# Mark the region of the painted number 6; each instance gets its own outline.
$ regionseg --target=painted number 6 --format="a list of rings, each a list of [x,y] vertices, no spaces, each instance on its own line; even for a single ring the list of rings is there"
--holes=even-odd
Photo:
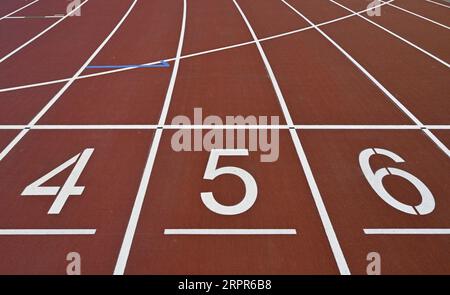
[[[256,182],[252,175],[246,171],[240,168],[231,166],[217,168],[218,161],[220,156],[248,156],[248,150],[244,149],[237,149],[233,150],[229,149],[212,149],[210,155],[204,175],[204,179],[208,180],[212,180],[221,175],[230,174],[237,176],[244,182],[245,188],[245,195],[241,202],[235,205],[231,206],[222,205],[215,200],[212,192],[201,192],[201,198],[205,206],[212,211],[221,215],[238,215],[250,209],[256,201],[257,195],[257,187]]]
[[[405,162],[400,156],[388,150],[376,148],[370,148],[362,151],[359,156],[359,162],[362,170],[367,180],[375,192],[387,203],[391,206],[405,213],[416,215],[425,215],[431,213],[435,207],[435,201],[431,192],[423,182],[413,175],[401,169],[391,167],[381,168],[374,173],[370,165],[370,158],[374,155],[382,155],[390,158],[397,163],[401,163]],[[389,175],[393,175],[401,177],[413,184],[420,193],[421,197],[421,202],[419,205],[415,206],[408,205],[401,202],[394,198],[385,188],[382,182],[384,177]]]

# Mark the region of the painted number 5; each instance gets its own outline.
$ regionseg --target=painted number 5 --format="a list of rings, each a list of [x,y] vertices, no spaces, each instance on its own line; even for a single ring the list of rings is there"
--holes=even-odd
[[[371,157],[375,155],[382,155],[390,158],[397,163],[401,163],[405,162],[400,156],[388,150],[376,148],[374,149],[370,148],[362,151],[359,156],[359,162],[362,170],[367,180],[375,192],[387,203],[391,206],[405,213],[416,215],[425,215],[431,213],[435,207],[435,201],[431,192],[425,184],[419,179],[413,175],[401,169],[391,167],[381,168],[374,173],[369,162]],[[389,175],[393,175],[401,177],[413,184],[420,193],[421,197],[421,202],[419,205],[415,206],[408,205],[401,202],[394,198],[385,188],[382,182],[384,177]]]
[[[210,155],[204,175],[204,179],[208,180],[212,180],[221,175],[230,174],[237,176],[245,183],[245,195],[241,202],[235,205],[231,206],[222,205],[215,200],[212,192],[201,192],[201,198],[206,207],[217,214],[224,215],[238,215],[250,209],[255,202],[257,197],[257,185],[255,180],[251,174],[241,168],[230,166],[217,168],[218,161],[220,156],[248,156],[248,150],[244,149],[237,149],[233,150],[229,149],[224,150],[222,149],[212,149]]]
[[[69,197],[70,196],[81,196],[84,190],[84,186],[76,186],[76,183],[86,165],[94,150],[95,149],[89,148],[74,156],[59,166],[26,187],[21,195],[24,196],[56,196],[54,201],[47,214],[59,214]],[[44,186],[43,184],[58,174],[65,170],[70,166],[74,166],[72,171],[63,186]]]

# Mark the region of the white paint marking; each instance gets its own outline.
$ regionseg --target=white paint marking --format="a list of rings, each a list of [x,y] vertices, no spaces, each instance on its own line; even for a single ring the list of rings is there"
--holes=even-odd
[[[285,4],[310,24],[323,36],[332,44],[348,59],[367,77],[400,109],[420,128],[425,128],[424,124],[416,117],[388,90],[371,74],[357,61],[346,51],[330,37],[321,29],[314,25],[314,23],[301,13],[294,7],[284,0],[282,0]],[[436,137],[432,133],[427,130],[424,130],[424,133],[450,158],[450,152],[448,148]]]
[[[327,212],[317,185],[305,153],[296,130],[288,129],[292,138],[301,164],[309,185],[317,208],[328,239],[338,267],[341,274],[350,274],[350,271],[334,230],[330,219]],[[286,121],[289,125],[293,125],[291,116],[289,112],[283,95],[269,62],[259,41],[248,20],[238,4],[235,0],[232,0],[240,13],[250,32],[255,42],[270,78],[284,115]]]
[[[33,130],[150,130],[157,129],[158,125],[36,125],[30,128]]]
[[[334,130],[332,129],[341,130],[414,130],[421,129],[420,126],[414,125],[294,125],[295,129],[316,130],[314,129],[321,130]]]
[[[426,215],[432,213],[435,207],[435,200],[433,194],[425,184],[413,174],[399,168],[389,167],[384,167],[374,171],[370,163],[371,158],[375,156],[379,157],[380,155],[389,158],[396,163],[404,163],[405,161],[402,157],[392,151],[380,148],[367,148],[360,153],[359,158],[360,167],[367,181],[376,194],[385,202],[392,207],[406,214],[419,215]],[[403,203],[389,192],[384,185],[383,179],[391,174],[402,178],[412,184],[420,194],[421,200],[419,204],[412,205]]]
[[[164,232],[165,235],[297,235],[296,229],[165,229]]]
[[[437,2],[430,0],[426,0],[427,2],[435,4],[443,7],[450,8],[450,6],[448,5],[447,5]]]
[[[376,8],[381,7],[394,1],[396,0],[390,0],[383,3],[381,3],[375,6],[359,11],[355,13],[351,13],[347,15],[334,19],[317,24],[315,25],[318,27],[326,26],[327,25],[340,21],[356,16],[358,14],[363,13]],[[303,28],[271,36],[259,39],[260,43],[265,41],[283,37],[286,36],[304,31],[309,30],[314,28],[314,26],[309,26]]]
[[[407,13],[415,16],[419,18],[427,21],[444,28],[446,29],[450,29],[450,27],[433,20],[416,13],[413,12],[404,8],[398,6],[391,3],[388,5],[400,10]],[[380,1],[384,2],[383,0]]]
[[[370,229],[364,229],[364,233],[367,235],[450,235],[450,229],[446,228],[372,228]]]
[[[64,79],[52,80],[50,81],[35,83],[17,86],[10,87],[6,88],[0,89],[0,93],[5,92],[15,91],[25,89],[50,85],[57,84],[69,81],[70,79],[71,78],[66,78]],[[84,77],[82,76],[79,77],[80,80],[81,78],[80,77]],[[104,73],[106,72],[101,72]],[[106,73],[109,74],[111,73]]]
[[[0,17],[0,20],[7,18],[20,11],[34,4],[40,0],[36,0],[23,6],[12,12],[8,14],[3,16],[4,17]]]
[[[32,126],[22,125],[0,125],[0,130],[19,130],[23,129],[40,130],[153,130],[158,128],[175,130],[186,129],[231,129],[287,129],[291,128],[303,130],[421,130],[422,127],[417,125],[325,125],[280,125],[161,125],[132,125],[134,124],[116,125],[113,124],[109,125],[36,125]],[[450,130],[450,125],[424,125],[423,127],[430,130]]]
[[[429,129],[433,130],[434,129],[438,130],[441,129],[447,130],[450,129],[450,125],[427,125],[426,127]]]
[[[407,44],[425,54],[431,58],[449,68],[450,66],[448,63],[441,59],[424,49],[397,34],[373,21],[366,17],[361,14],[358,14],[359,17],[374,25],[379,28]],[[328,0],[331,2],[345,9],[350,12],[356,12],[349,8],[333,0]]]
[[[0,236],[11,236],[32,235],[93,235],[96,233],[96,229],[0,229]]]
[[[64,79],[60,79],[36,83],[18,86],[11,87],[0,89],[0,93],[5,92],[13,91],[30,88],[56,84],[66,82],[70,80],[70,78],[66,78]],[[253,44],[256,42],[254,41],[249,41],[241,43],[195,53],[190,54],[180,57],[180,59],[190,58],[203,55],[231,49]],[[102,71],[90,74],[85,75],[81,75],[76,79],[85,79],[105,75],[113,74],[118,73],[124,71],[133,70],[138,67],[129,67],[131,68],[126,68]],[[356,14],[365,12],[374,8],[382,6],[394,1],[394,0],[389,1],[370,8],[335,19],[318,24],[316,26],[320,27],[355,16]],[[312,29],[313,26],[303,28],[279,34],[259,39],[262,42],[278,38]],[[141,65],[152,65],[160,63],[160,59],[159,61],[155,61],[146,63]],[[175,60],[175,58],[166,58],[165,61],[169,62]]]
[[[212,149],[206,167],[203,179],[208,180],[213,180],[220,176],[228,174],[233,175],[241,179],[245,187],[245,191],[243,199],[238,203],[234,205],[224,205],[215,199],[213,192],[200,192],[202,202],[208,209],[217,214],[222,215],[228,215],[228,216],[241,214],[249,210],[253,206],[257,199],[258,191],[257,184],[253,176],[247,171],[241,168],[233,166],[223,166],[217,168],[220,156],[248,156],[250,152],[246,149]]]
[[[422,129],[425,134],[443,151],[449,158],[450,156],[450,151],[444,143],[433,134],[430,130],[426,129]]]
[[[61,18],[64,16],[58,15],[50,15],[48,16],[11,16],[4,18],[7,19],[34,19],[51,18]]]
[[[85,188],[84,186],[75,186],[94,150],[95,149],[89,148],[83,151],[83,152],[76,155],[32,183],[25,188],[21,195],[24,196],[56,196],[54,201],[47,214],[59,214],[70,196],[81,196]],[[44,186],[43,184],[58,174],[74,164],[75,165],[66,181],[65,181],[63,186]]]
[[[135,201],[118,257],[114,271],[114,275],[123,275],[125,270],[130,251],[140,214],[142,208],[156,156],[162,134],[163,129],[157,129],[153,140],[141,180]],[[186,0],[183,0],[183,12],[180,36],[173,70],[165,98],[158,125],[164,125],[166,119],[174,88],[178,71],[184,39],[186,23],[187,5]]]
[[[0,162],[5,158],[7,154],[11,151],[20,140],[28,133],[29,129],[23,129],[2,151],[0,154]]]
[[[55,95],[33,119],[28,123],[28,127],[33,127],[56,102],[63,94],[73,83],[76,79],[91,62],[103,48],[119,28],[131,12],[138,0],[134,0],[129,8],[122,18],[115,27],[99,46],[81,67],[74,75]],[[0,161],[2,161],[5,157],[20,140],[28,133],[29,129],[24,129],[16,136],[0,154]],[[73,13],[85,3],[89,0],[86,0],[73,11],[71,12]]]
[[[43,35],[57,25],[79,9],[86,3],[90,0],[85,0],[85,1],[75,8],[71,13],[66,15],[48,27],[38,34],[9,53],[2,58],[0,59],[0,63],[4,62],[7,59],[18,52]]]
[[[18,130],[26,128],[26,125],[0,125],[0,130]]]

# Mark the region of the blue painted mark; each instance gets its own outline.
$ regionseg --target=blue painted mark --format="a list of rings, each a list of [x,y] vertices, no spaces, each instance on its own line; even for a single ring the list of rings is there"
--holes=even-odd
[[[112,69],[131,68],[157,68],[170,67],[170,65],[169,63],[165,61],[161,61],[160,63],[148,65],[143,64],[129,65],[95,65],[87,66],[86,69]]]

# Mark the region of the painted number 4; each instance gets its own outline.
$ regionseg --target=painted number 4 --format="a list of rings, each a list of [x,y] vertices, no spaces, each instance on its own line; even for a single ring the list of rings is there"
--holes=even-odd
[[[84,190],[84,186],[76,186],[77,181],[86,165],[94,150],[95,149],[89,148],[74,156],[62,164],[29,185],[25,188],[21,195],[24,196],[56,196],[56,197],[47,214],[59,214],[68,199],[69,196],[80,196]],[[69,176],[66,180],[62,187],[58,186],[43,186],[43,184],[72,165],[74,166]]]

